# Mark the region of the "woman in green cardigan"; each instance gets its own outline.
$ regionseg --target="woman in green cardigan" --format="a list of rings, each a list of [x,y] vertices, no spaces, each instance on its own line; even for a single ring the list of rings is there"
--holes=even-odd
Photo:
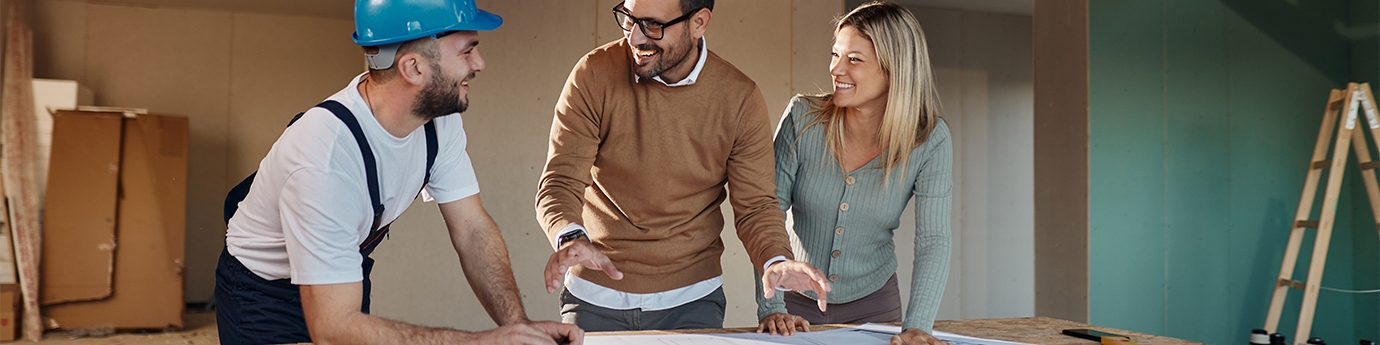
[[[836,26],[830,71],[835,92],[819,96],[796,96],[783,116],[775,138],[777,196],[783,211],[790,210],[795,222],[790,236],[797,259],[807,261],[826,274],[832,285],[826,313],[817,310],[817,294],[769,291],[758,278],[759,332],[792,335],[798,329],[808,331],[808,324],[903,321],[903,332],[892,339],[892,344],[941,344],[930,334],[947,278],[951,243],[950,230],[952,148],[949,130],[938,114],[938,99],[924,36],[919,23],[908,10],[893,3],[865,3],[844,16]],[[914,197],[917,230],[908,310],[902,313],[896,275],[897,261],[893,239],[903,208]]]

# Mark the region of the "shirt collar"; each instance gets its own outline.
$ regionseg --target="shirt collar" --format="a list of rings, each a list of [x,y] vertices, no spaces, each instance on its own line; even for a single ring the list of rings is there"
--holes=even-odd
[[[654,76],[652,79],[665,85],[670,87],[687,86],[695,83],[704,65],[707,58],[707,49],[705,37],[701,37],[699,44],[699,58],[692,72],[685,78],[676,83],[670,84],[666,83],[660,76]],[[640,77],[634,73],[634,83],[640,83]]]

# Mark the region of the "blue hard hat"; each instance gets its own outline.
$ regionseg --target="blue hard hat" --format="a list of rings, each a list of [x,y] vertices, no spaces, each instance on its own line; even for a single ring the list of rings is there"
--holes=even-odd
[[[356,0],[355,11],[355,22],[356,30],[352,36],[354,42],[362,46],[377,46],[408,41],[451,31],[470,30],[493,30],[502,24],[502,17],[476,8],[474,0]]]

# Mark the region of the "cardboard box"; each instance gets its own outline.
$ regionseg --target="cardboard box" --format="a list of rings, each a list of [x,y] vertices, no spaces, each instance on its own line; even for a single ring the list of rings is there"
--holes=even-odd
[[[127,117],[119,113],[61,111],[54,114],[53,143],[44,223],[40,293],[43,312],[61,328],[113,327],[117,329],[165,329],[182,327],[188,120],[184,117],[149,114]]]
[[[17,326],[19,322],[20,296],[19,286],[16,284],[5,284],[0,286],[0,341],[11,341],[16,340],[19,334]]]

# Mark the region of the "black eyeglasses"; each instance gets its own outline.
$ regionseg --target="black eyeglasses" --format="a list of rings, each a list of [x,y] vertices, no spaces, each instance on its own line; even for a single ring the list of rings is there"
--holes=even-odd
[[[632,31],[634,25],[640,27],[642,34],[654,40],[659,40],[663,38],[664,32],[663,28],[685,21],[698,11],[698,9],[690,11],[676,18],[664,23],[651,19],[638,18],[634,17],[623,7],[624,2],[620,2],[612,11],[619,26],[626,32]]]

